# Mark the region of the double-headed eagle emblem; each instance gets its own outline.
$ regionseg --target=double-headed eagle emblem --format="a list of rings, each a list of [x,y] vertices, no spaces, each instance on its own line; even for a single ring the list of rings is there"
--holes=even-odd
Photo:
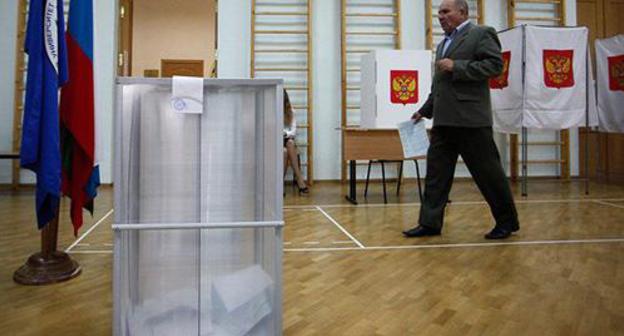
[[[553,87],[557,88],[570,87],[574,85],[573,68],[573,50],[544,50],[544,56],[543,58],[545,74],[545,83],[547,87]]]
[[[509,70],[511,58],[511,51],[504,51],[502,53],[503,65],[503,69],[500,75],[490,78],[489,85],[491,89],[503,89],[508,86]]]
[[[391,71],[391,102],[394,103],[408,104],[409,103],[416,103],[418,99],[417,98],[418,83],[417,82],[417,71]]]
[[[611,57],[608,58],[609,64],[609,86],[611,90],[619,90],[624,91],[624,54],[619,56]]]

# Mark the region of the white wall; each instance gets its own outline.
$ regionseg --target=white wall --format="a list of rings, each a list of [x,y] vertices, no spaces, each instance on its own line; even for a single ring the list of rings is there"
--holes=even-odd
[[[12,151],[12,143],[13,113],[14,105],[13,103],[14,85],[15,49],[18,0],[2,0],[0,3],[0,50],[4,50],[0,54],[0,152],[8,153]],[[0,160],[0,183],[11,183],[11,160]]]
[[[94,21],[95,26],[94,33],[94,70],[95,92],[95,103],[96,119],[98,130],[96,137],[97,145],[99,149],[97,155],[100,167],[101,183],[112,183],[113,134],[114,96],[114,82],[116,74],[116,43],[117,39],[116,18],[116,1],[108,1],[94,0],[94,10],[95,14]]]
[[[250,38],[251,0],[228,0],[226,1],[218,1],[218,17],[217,76],[220,78],[250,78]]]
[[[340,178],[340,148],[341,134],[338,129],[341,123],[341,72],[340,68],[341,60],[340,35],[335,32],[340,32],[340,1],[315,1],[313,8],[313,18],[312,22],[314,33],[312,37],[313,49],[313,62],[312,66],[314,70],[313,78],[314,128],[314,165],[315,178],[319,180]]]

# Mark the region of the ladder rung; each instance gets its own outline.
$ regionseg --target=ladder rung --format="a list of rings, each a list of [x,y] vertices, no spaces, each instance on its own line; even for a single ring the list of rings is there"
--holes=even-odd
[[[346,90],[353,91],[360,90],[360,87],[358,86],[347,86]]]
[[[306,105],[293,105],[291,106],[295,109],[306,109],[309,107]]]
[[[368,53],[373,50],[367,49],[351,49],[346,51],[348,53]]]
[[[304,68],[255,68],[255,71],[278,72],[276,71],[291,71],[295,72],[299,71],[304,72],[308,71],[308,68],[306,67]]]
[[[345,108],[353,110],[354,109],[360,109],[360,106],[358,105],[349,105]]]
[[[0,159],[19,159],[20,157],[21,156],[17,153],[0,153]]]
[[[557,22],[561,21],[561,18],[539,17],[516,17],[516,20],[521,21],[544,21]]]
[[[348,72],[360,72],[360,69],[358,68],[351,68],[346,70]]]
[[[294,91],[305,91],[309,88],[306,86],[287,86],[283,89]]]
[[[473,20],[477,20],[478,22],[479,16],[480,15],[474,14],[473,15],[469,15],[468,18]],[[437,20],[438,17],[437,14],[433,14],[432,17],[433,18]]]
[[[258,53],[306,53],[309,51],[306,49],[256,49],[255,52]]]
[[[397,13],[382,14],[378,13],[348,13],[344,15],[348,17],[397,17]]]
[[[309,12],[301,11],[284,12],[274,11],[254,11],[255,16],[256,15],[262,15],[283,16],[307,16]]]
[[[521,16],[527,13],[539,13],[544,14],[546,11],[544,9],[540,8],[529,7],[527,8],[522,8],[516,9],[516,13],[514,14],[521,14]]]
[[[368,31],[350,31],[352,32],[347,32],[344,34],[349,35],[383,35],[392,36],[397,35],[397,32],[396,31],[388,32]]]
[[[517,0],[514,2],[519,3],[536,3],[553,4],[559,4],[562,2],[558,0]]]
[[[310,127],[307,125],[297,125],[297,129],[298,128],[306,129]]]
[[[256,34],[274,34],[285,35],[292,34],[290,35],[304,34],[308,34],[308,30],[257,30],[253,32]]]
[[[527,142],[528,147],[529,146],[531,145],[548,146],[558,146],[563,145],[563,142],[557,141],[551,141],[549,142],[546,141],[542,142]],[[522,143],[518,143],[518,145],[522,145]]]
[[[358,5],[356,6],[360,8],[363,7],[373,7],[377,8],[382,7],[391,7],[395,6],[391,3],[369,3],[361,2],[363,3],[352,4],[354,5]]]
[[[527,160],[527,164],[560,164],[566,162],[563,160]],[[518,163],[518,164],[522,164],[522,163],[521,159]]]

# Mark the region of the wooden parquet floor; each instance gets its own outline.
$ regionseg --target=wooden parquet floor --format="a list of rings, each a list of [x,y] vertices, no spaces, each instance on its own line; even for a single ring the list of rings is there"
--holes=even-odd
[[[404,239],[400,231],[415,225],[419,208],[414,181],[407,181],[399,197],[394,195],[395,186],[389,186],[389,204],[382,205],[381,184],[370,185],[368,201],[362,198],[363,185],[359,186],[359,206],[353,206],[344,201],[347,186],[330,182],[314,184],[309,195],[300,196],[287,186],[285,200],[283,326],[286,335],[624,335],[624,186],[591,183],[589,195],[584,195],[583,183],[578,181],[532,180],[529,184],[529,197],[519,197],[519,185],[513,185],[521,224],[519,233],[504,242],[488,242],[482,236],[494,225],[489,210],[471,181],[456,181],[446,213],[443,235],[424,239]],[[61,218],[60,249],[71,247],[71,254],[83,267],[82,275],[66,283],[40,287],[25,287],[13,283],[12,274],[39,245],[39,236],[35,226],[32,190],[12,191],[0,190],[0,335],[110,335],[112,320],[112,231],[112,188],[102,188],[93,219],[87,219],[81,234],[88,233],[76,244],[68,218]],[[61,212],[67,214],[67,201]]]

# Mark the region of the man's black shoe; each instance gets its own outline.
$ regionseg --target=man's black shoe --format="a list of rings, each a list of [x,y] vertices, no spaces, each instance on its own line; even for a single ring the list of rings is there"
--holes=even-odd
[[[485,239],[505,239],[509,237],[511,235],[512,231],[505,229],[497,227],[493,228],[490,232],[484,235]],[[517,230],[518,229],[514,230],[517,231]]]
[[[435,229],[427,227],[421,225],[415,226],[417,227],[402,232],[405,237],[419,237],[432,236],[436,236],[441,234],[441,230],[439,229]]]

